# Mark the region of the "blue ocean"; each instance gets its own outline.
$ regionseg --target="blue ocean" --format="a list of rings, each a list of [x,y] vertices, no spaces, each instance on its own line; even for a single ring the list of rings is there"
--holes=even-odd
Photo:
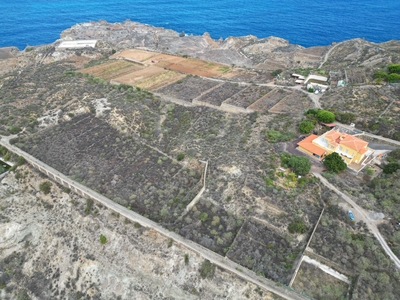
[[[120,22],[127,19],[191,34],[199,35],[208,32],[214,39],[253,34],[260,38],[271,36],[278,36],[305,47],[330,44],[336,42],[357,37],[376,42],[381,42],[393,39],[400,39],[400,0],[304,0],[281,0],[277,1],[267,0],[211,0],[207,1],[191,0],[180,1],[174,0],[20,0],[0,0],[0,47],[13,46],[23,49],[28,45],[32,46],[54,42],[63,30],[81,22],[104,20],[111,22]]]

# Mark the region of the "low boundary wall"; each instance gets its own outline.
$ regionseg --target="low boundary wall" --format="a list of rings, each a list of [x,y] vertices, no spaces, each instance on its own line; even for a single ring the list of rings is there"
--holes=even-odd
[[[217,266],[238,276],[245,280],[254,284],[267,291],[269,291],[286,299],[301,300],[310,299],[302,295],[289,288],[266,278],[258,276],[253,272],[238,264],[196,243],[186,239],[181,236],[162,227],[161,225],[142,216],[137,213],[122,206],[81,184],[71,179],[27,153],[9,143],[10,137],[0,139],[0,144],[7,148],[16,154],[25,158],[28,163],[55,181],[69,188],[81,196],[92,199],[111,210],[132,221],[140,224],[144,227],[154,230],[164,236],[172,239],[178,244],[189,249]]]

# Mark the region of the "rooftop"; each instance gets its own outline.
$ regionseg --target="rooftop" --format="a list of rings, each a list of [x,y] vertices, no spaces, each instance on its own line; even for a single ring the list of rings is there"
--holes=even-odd
[[[297,145],[311,152],[320,156],[321,156],[326,152],[325,149],[321,148],[311,142],[314,140],[319,137],[316,135],[312,134],[303,140],[298,143]]]

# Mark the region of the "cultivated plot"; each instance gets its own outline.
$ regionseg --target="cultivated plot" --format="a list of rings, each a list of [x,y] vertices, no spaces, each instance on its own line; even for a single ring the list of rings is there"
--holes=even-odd
[[[233,96],[228,100],[224,103],[240,107],[246,108],[271,91],[271,88],[267,87],[259,86],[250,86]]]
[[[220,106],[222,102],[223,102],[243,89],[247,86],[243,86],[236,83],[231,83],[227,82],[205,94],[196,100],[217,106]]]
[[[275,88],[263,97],[249,106],[248,108],[257,111],[266,111],[271,108],[282,99],[291,93],[289,91],[279,88]]]
[[[186,101],[191,102],[195,98],[196,98],[206,91],[214,87],[220,83],[220,82],[204,79],[200,77],[192,76],[188,76],[183,79],[157,90],[157,92]]]
[[[109,61],[105,63],[80,70],[83,73],[87,73],[96,77],[104,78],[102,79],[106,80],[110,80],[115,78],[121,76],[144,69],[144,67],[138,64],[122,60],[112,60],[114,61]]]

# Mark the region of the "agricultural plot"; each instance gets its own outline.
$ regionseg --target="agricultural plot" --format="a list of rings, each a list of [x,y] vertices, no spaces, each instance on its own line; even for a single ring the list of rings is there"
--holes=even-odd
[[[74,118],[72,122],[59,126],[52,127],[18,142],[24,150],[63,173],[106,196],[116,202],[158,222],[170,222],[175,221],[200,188],[198,184],[202,173],[202,168],[183,168],[180,164],[159,152],[129,137],[125,137],[105,122],[91,115],[82,115]]]
[[[289,95],[288,95],[271,108],[270,107],[269,112],[274,113],[297,114],[301,114],[305,111],[314,107],[313,104],[306,94],[300,91],[294,91]]]
[[[271,91],[271,88],[260,86],[249,86],[249,87],[245,89],[233,96],[228,100],[224,103],[228,104],[233,105],[240,107],[246,108]]]
[[[195,98],[201,95],[205,91],[209,90],[211,88],[221,83],[215,81],[209,80],[194,76],[188,76],[183,79],[164,87],[157,90],[158,93],[164,94],[168,96],[174,97],[186,101],[191,102]]]
[[[266,111],[273,107],[278,102],[285,97],[290,94],[290,91],[278,88],[275,88],[263,97],[255,102],[247,108],[257,111]]]
[[[368,230],[365,224],[359,223],[355,224],[351,222],[346,212],[341,209],[337,206],[330,206],[325,212],[310,244],[313,252],[335,263],[343,269],[356,275],[359,275],[356,285],[354,286],[353,299],[393,299],[390,295],[400,295],[399,277],[396,278],[391,271],[392,267],[392,263],[383,250],[378,242]]]
[[[245,87],[238,84],[234,83],[227,82],[200,97],[197,101],[208,103],[216,106],[220,106],[222,102],[223,102],[240,91],[245,88]]]
[[[166,70],[163,69],[155,66],[151,66],[146,68],[118,77],[113,78],[117,82],[129,85],[135,86],[137,82],[141,82],[139,81],[145,80],[154,76],[158,76],[163,73],[166,73]]]
[[[135,61],[140,62],[142,62],[148,60],[152,57],[153,57],[159,54],[157,53],[143,50],[135,49],[125,49],[120,52],[116,53],[110,57],[113,58],[124,58]]]
[[[237,216],[235,216],[232,212],[228,212],[221,207],[216,205],[211,202],[202,199],[199,203],[194,206],[189,213],[185,215],[183,219],[173,225],[170,229],[175,231],[179,230],[179,234],[186,238],[191,240],[209,249],[222,255],[225,255],[233,241],[244,220]]]
[[[292,287],[298,291],[314,299],[325,299],[330,300],[343,299],[347,299],[347,294],[349,289],[349,285],[345,282],[338,279],[326,273],[319,268],[311,264],[307,263],[303,261],[298,272],[294,281]]]
[[[208,62],[203,60],[166,54],[163,54],[141,50],[132,49],[130,50],[125,50],[112,56],[118,59],[122,57],[131,60],[140,62],[148,66],[154,65],[158,67],[185,73],[188,74],[209,77],[220,76],[230,71],[230,68],[224,65],[218,63]]]
[[[143,89],[152,91],[167,85],[175,82],[185,77],[185,75],[172,71],[164,71],[141,79],[135,80],[134,83],[135,86]],[[116,80],[122,83],[126,83],[125,82],[122,78]]]
[[[105,63],[80,70],[80,72],[89,74],[95,77],[99,77],[103,79],[108,81],[115,78],[134,72],[138,71],[143,69],[144,67],[138,64],[137,64],[122,60],[112,60],[114,61],[109,61]]]
[[[227,255],[228,258],[259,274],[276,281],[287,284],[290,278],[294,261],[302,250],[302,246],[294,246],[290,243],[275,230],[264,224],[256,221],[250,218],[245,221],[243,226],[238,234]]]

